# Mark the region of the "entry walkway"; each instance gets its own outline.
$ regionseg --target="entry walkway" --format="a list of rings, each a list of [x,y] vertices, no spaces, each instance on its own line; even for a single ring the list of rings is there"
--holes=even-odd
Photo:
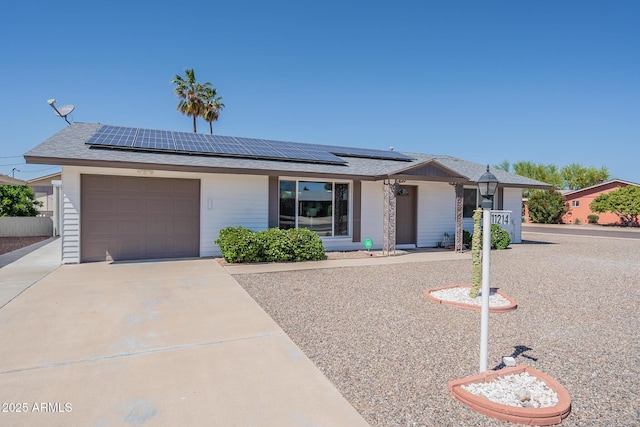
[[[424,262],[458,260],[471,260],[471,251],[466,251],[462,253],[456,253],[452,250],[436,249],[430,249],[401,250],[396,251],[396,255],[392,256],[382,256],[380,252],[372,252],[372,256],[343,259],[333,259],[318,261],[279,263],[232,264],[225,264],[224,269],[233,275],[240,274],[248,274],[270,272],[317,269],[360,266],[371,266],[418,262]]]
[[[0,425],[23,426],[60,426],[64,425],[105,426],[135,425],[180,426],[367,426],[366,422],[296,345],[227,272],[213,259],[119,263],[97,263],[59,266],[60,246],[56,240],[0,269],[0,290],[4,301],[0,313],[0,401],[19,404],[20,412],[0,413]]]
[[[46,276],[60,266],[61,254],[61,240],[58,238],[51,238],[46,241],[34,244],[6,254],[0,255],[0,309],[32,285]]]

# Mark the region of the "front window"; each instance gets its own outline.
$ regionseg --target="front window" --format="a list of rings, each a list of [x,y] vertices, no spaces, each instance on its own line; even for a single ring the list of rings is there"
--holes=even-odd
[[[279,227],[283,229],[300,227],[309,229],[315,232],[320,236],[347,236],[349,231],[349,191],[348,184],[344,183],[305,181],[280,181],[280,200]]]
[[[572,207],[578,207],[580,206],[579,201],[580,200],[575,200],[573,201],[572,202]]]
[[[476,210],[478,206],[477,199],[477,189],[464,189],[463,204],[463,218],[472,218],[473,216],[474,210]]]

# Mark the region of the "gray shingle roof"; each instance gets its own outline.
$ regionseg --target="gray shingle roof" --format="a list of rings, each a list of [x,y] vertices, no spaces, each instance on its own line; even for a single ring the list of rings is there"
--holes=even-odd
[[[260,159],[183,154],[179,153],[138,151],[106,148],[93,148],[86,143],[93,134],[104,125],[91,123],[73,123],[23,155],[28,163],[88,166],[99,166],[199,171],[206,172],[226,172],[250,174],[273,174],[293,176],[297,175],[306,176],[310,175],[358,178],[365,180],[384,179],[414,166],[418,167],[431,161],[435,167],[442,166],[457,175],[451,175],[456,181],[475,182],[486,170],[486,165],[476,163],[449,156],[414,153],[403,153],[415,158],[410,162],[403,161],[340,156],[348,162],[344,165],[311,163]],[[551,186],[544,183],[498,170],[492,169],[492,173],[496,176],[502,185],[527,188],[546,188]]]

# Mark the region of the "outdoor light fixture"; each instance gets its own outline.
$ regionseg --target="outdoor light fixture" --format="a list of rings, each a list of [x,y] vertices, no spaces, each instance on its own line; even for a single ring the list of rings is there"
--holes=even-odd
[[[488,361],[488,334],[489,312],[490,279],[489,272],[490,266],[491,234],[490,230],[491,226],[491,209],[493,204],[492,200],[494,196],[499,182],[495,176],[489,171],[489,167],[487,164],[487,170],[477,181],[479,191],[483,199],[481,205],[483,212],[483,223],[482,228],[483,232],[482,255],[482,289],[481,294],[482,298],[481,311],[480,362],[480,373],[487,371]]]
[[[485,203],[486,200],[490,202],[494,196],[498,185],[498,181],[496,177],[489,170],[489,165],[487,165],[487,169],[485,173],[479,178],[477,183],[480,194],[483,198],[482,204],[482,208],[491,208],[493,204]]]

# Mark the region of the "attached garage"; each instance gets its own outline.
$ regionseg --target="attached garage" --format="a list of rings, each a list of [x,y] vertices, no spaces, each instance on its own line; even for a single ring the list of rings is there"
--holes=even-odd
[[[198,257],[200,245],[200,180],[188,179],[95,175],[82,174],[80,181],[81,204],[80,215],[81,238],[80,245],[81,262],[113,260],[126,260],[164,258]]]

